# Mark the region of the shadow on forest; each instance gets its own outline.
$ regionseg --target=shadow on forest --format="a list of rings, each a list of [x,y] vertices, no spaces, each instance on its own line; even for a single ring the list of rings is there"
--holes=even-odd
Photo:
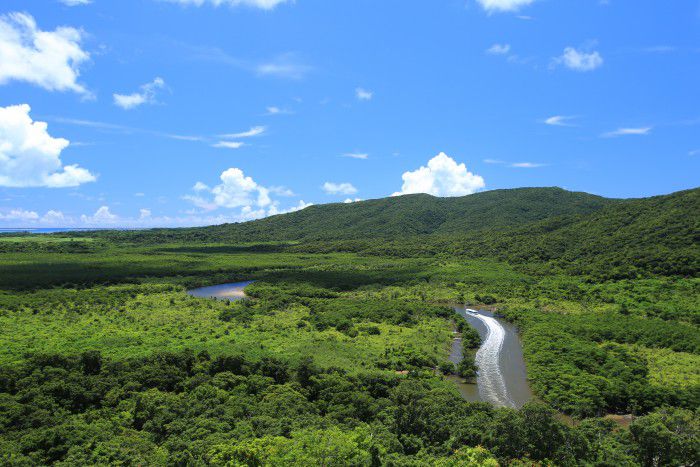
[[[228,254],[252,252],[265,253],[276,253],[288,251],[289,244],[255,244],[251,245],[213,245],[191,246],[163,247],[153,250],[154,252],[165,253],[209,254]]]

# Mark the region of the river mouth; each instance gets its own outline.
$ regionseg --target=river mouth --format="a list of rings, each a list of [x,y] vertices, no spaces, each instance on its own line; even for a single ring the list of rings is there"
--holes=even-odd
[[[204,298],[210,298],[233,301],[245,298],[244,288],[255,281],[242,281],[244,282],[227,283],[216,285],[203,287],[187,290],[187,294],[195,297]]]
[[[497,317],[491,312],[480,310],[467,311],[464,306],[456,306],[453,310],[466,319],[478,332],[482,339],[482,344],[476,355],[476,363],[479,369],[476,384],[464,383],[460,377],[450,377],[457,385],[459,391],[466,400],[488,402],[500,407],[509,407],[520,408],[534,397],[527,380],[526,368],[523,356],[521,339],[515,326]],[[456,338],[452,344],[450,359],[455,365],[462,359],[461,338]]]

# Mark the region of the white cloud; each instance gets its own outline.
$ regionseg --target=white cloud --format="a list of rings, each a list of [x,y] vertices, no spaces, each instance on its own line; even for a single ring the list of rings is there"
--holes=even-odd
[[[302,79],[312,68],[304,63],[300,62],[296,54],[292,53],[286,53],[266,62],[260,63],[254,67],[256,74],[263,76],[269,76],[292,79]]]
[[[81,215],[81,222],[86,225],[91,226],[100,226],[113,225],[119,221],[119,217],[111,212],[108,206],[102,206],[91,216],[85,215]]]
[[[0,78],[0,84],[4,84],[13,80],[29,82],[51,91],[72,91],[86,95],[90,94],[86,88],[78,82],[80,65],[89,59],[89,54],[81,48],[82,33],[77,29],[69,27],[59,27],[53,31],[43,31],[39,29],[33,17],[25,13],[11,13],[0,17]]]
[[[61,3],[68,6],[75,6],[86,5],[92,3],[92,0],[60,0]]]
[[[489,164],[501,164],[505,163],[504,161],[495,159],[484,159],[483,162]]]
[[[359,198],[353,198],[355,199],[350,198],[346,198],[343,202],[343,203],[348,204],[361,201],[363,200]]]
[[[140,91],[126,95],[113,93],[114,104],[126,110],[134,108],[147,103],[155,103],[157,99],[155,99],[157,90],[162,89],[165,85],[164,79],[157,77],[151,82],[140,86]]]
[[[346,153],[342,155],[342,157],[358,159],[364,160],[368,159],[369,155],[366,153]]]
[[[267,131],[265,126],[254,126],[248,130],[243,132],[228,134],[221,135],[221,137],[226,138],[244,138],[258,136],[263,134]]]
[[[233,149],[237,149],[245,145],[245,143],[236,141],[220,141],[211,145],[213,146],[211,147],[220,148]]]
[[[393,196],[416,193],[426,193],[436,196],[450,197],[468,195],[486,186],[483,178],[468,171],[464,163],[459,164],[443,152],[436,156],[429,160],[427,166],[423,166],[414,171],[405,172],[402,176],[403,181],[402,190],[393,194]]]
[[[476,0],[483,8],[489,12],[516,11],[522,7],[532,4],[534,0]]]
[[[546,164],[529,162],[516,162],[518,163],[514,163],[510,164],[510,167],[517,168],[537,168],[546,166]]]
[[[26,104],[0,108],[0,186],[13,187],[70,187],[97,180],[96,177],[87,170],[76,165],[63,166],[60,157],[61,153],[69,144],[68,140],[61,138],[53,138],[47,131],[48,126],[45,122],[33,121],[29,114],[30,106]]]
[[[487,55],[488,54],[495,55],[504,55],[510,52],[511,47],[510,44],[501,44],[495,43],[497,44],[494,44],[486,50]]]
[[[41,223],[52,225],[61,225],[65,223],[67,219],[63,212],[55,210],[49,210],[41,219]]]
[[[265,10],[272,10],[277,6],[288,2],[290,0],[165,0],[172,3],[177,3],[185,5],[201,6],[205,4],[210,4],[217,7],[221,5],[226,5],[234,7],[237,6],[244,6],[257,8]]]
[[[209,186],[199,181],[197,182],[196,182],[192,189],[195,191],[205,191],[210,189]]]
[[[282,186],[272,186],[268,188],[269,192],[278,195],[278,196],[289,197],[295,196],[295,193],[290,189],[286,187]]]
[[[239,210],[228,216],[224,222],[241,221],[250,220],[272,215],[295,211],[312,205],[301,200],[297,205],[284,209],[280,209],[279,202],[271,198],[270,193],[282,196],[293,196],[292,191],[282,187],[273,187],[267,188],[256,183],[250,176],[246,176],[240,168],[229,168],[220,175],[221,183],[211,188],[202,182],[197,182],[193,188],[196,194],[192,195],[186,195],[182,197],[204,211],[211,211],[221,208]]]
[[[649,134],[653,127],[640,127],[638,128],[620,128],[616,130],[604,133],[600,136],[605,137],[614,137],[632,135],[645,135]]]
[[[553,64],[562,64],[572,70],[584,72],[594,70],[602,66],[604,61],[600,53],[596,51],[588,52],[576,49],[572,47],[566,47],[562,55],[554,59]]]
[[[359,87],[355,90],[357,100],[368,101],[372,99],[373,97],[373,92]]]
[[[204,183],[198,182],[194,185],[197,192],[207,192],[212,195],[210,199],[205,199],[200,196],[189,196],[186,198],[199,207],[209,211],[221,207],[227,208],[252,207],[263,208],[271,204],[268,188],[258,185],[250,176],[245,176],[242,170],[238,168],[230,168],[221,173],[220,177],[221,183],[211,188],[207,187]]]
[[[4,213],[0,212],[0,220],[21,221],[34,221],[39,219],[39,215],[34,211],[29,211],[22,209],[13,209],[8,212]]]
[[[542,123],[553,126],[573,126],[568,122],[577,117],[571,116],[567,116],[557,115],[545,119]]]
[[[140,214],[139,219],[147,219],[151,217],[152,215],[152,213],[150,209],[142,208],[139,212]]]
[[[350,183],[345,182],[341,183],[325,182],[322,187],[323,191],[327,194],[333,194],[331,195],[340,194],[349,195],[357,193],[357,189]]]

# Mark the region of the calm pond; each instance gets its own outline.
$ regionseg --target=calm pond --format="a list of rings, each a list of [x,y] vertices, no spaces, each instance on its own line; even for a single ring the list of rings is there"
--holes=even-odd
[[[196,297],[205,298],[211,298],[231,300],[238,300],[244,298],[245,296],[243,289],[254,281],[243,281],[245,282],[228,283],[192,289],[187,291],[188,294]]]

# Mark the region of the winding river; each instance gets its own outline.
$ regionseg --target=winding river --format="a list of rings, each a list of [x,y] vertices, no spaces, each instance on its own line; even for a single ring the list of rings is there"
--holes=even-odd
[[[520,407],[533,398],[527,379],[525,363],[523,358],[521,341],[516,327],[509,323],[496,317],[490,311],[474,310],[459,306],[454,308],[457,313],[465,317],[469,322],[479,333],[482,339],[482,344],[476,354],[475,362],[478,368],[478,375],[476,381],[476,385],[465,383],[458,377],[451,378],[457,385],[464,398],[471,401],[487,401],[497,406],[510,407]],[[457,338],[453,343],[450,358],[454,363],[458,363],[462,357],[461,339]]]
[[[465,383],[461,378],[454,376],[449,378],[454,382],[465,399],[471,401],[484,401],[499,406],[519,408],[533,397],[527,381],[520,337],[515,326],[494,316],[490,311],[473,310],[458,306],[453,309],[468,320],[470,324],[476,328],[482,339],[482,344],[476,354],[476,362],[478,369],[476,384]],[[229,283],[187,290],[187,293],[195,297],[231,300],[238,300],[246,297],[243,289],[253,281]],[[461,338],[456,337],[452,344],[450,359],[456,365],[462,358]]]

